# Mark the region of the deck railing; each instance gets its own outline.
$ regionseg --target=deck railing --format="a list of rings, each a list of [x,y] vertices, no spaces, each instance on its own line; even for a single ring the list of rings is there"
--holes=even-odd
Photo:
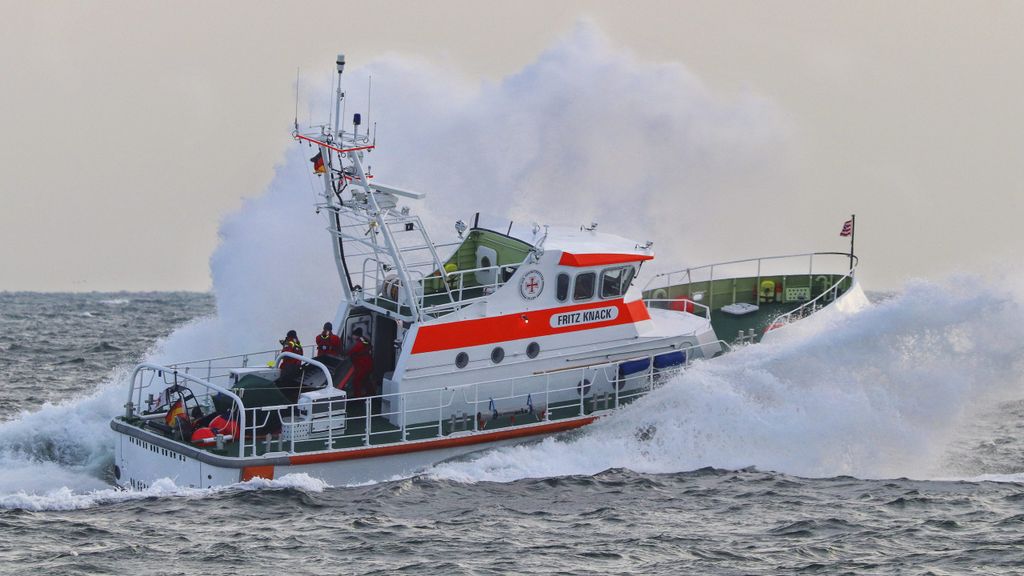
[[[816,297],[790,311],[775,318],[769,326],[772,329],[777,328],[790,323],[798,319],[803,318],[811,314],[820,308],[823,302],[833,302],[840,296],[843,283],[848,281],[852,285],[858,263],[858,259],[854,256],[852,260],[852,265],[847,273]]]
[[[645,354],[600,364],[574,367],[525,376],[480,381],[469,384],[348,399],[329,400],[315,405],[328,407],[327,430],[306,439],[261,433],[273,415],[285,422],[297,422],[300,403],[246,408],[242,398],[227,387],[192,375],[182,369],[186,363],[177,363],[178,368],[148,364],[140,364],[132,374],[127,417],[157,418],[165,414],[144,414],[141,408],[148,405],[151,411],[156,394],[164,389],[153,385],[159,382],[168,386],[185,379],[198,402],[208,414],[213,408],[213,395],[222,394],[233,402],[232,418],[237,418],[241,438],[220,437],[218,445],[237,440],[237,457],[257,456],[261,442],[264,446],[263,453],[276,451],[297,453],[296,444],[304,443],[309,451],[333,449],[339,444],[368,446],[386,435],[398,436],[396,442],[409,440],[410,433],[421,439],[438,438],[457,433],[478,432],[498,418],[532,413],[538,421],[583,417],[590,413],[616,409],[622,404],[647,393],[693,362],[693,350],[708,346],[729,347],[725,341],[717,341]],[[354,432],[334,419],[340,404],[347,414],[340,417],[352,422],[353,407],[361,406],[362,430]],[[655,369],[655,358],[673,352],[684,352],[681,365]],[[620,365],[645,358],[648,367],[625,377],[619,377]],[[326,367],[313,359],[280,352],[278,358],[286,356],[299,359],[326,372]],[[375,426],[374,418],[396,419],[399,425]],[[591,389],[599,383],[610,384],[610,390],[598,394]],[[198,363],[227,359],[236,357],[204,359]],[[151,390],[149,400],[143,400],[143,392]],[[452,412],[456,406],[465,408],[465,412]],[[310,442],[323,448],[308,449]],[[427,397],[429,402],[412,402]],[[503,386],[500,395],[492,391]]]
[[[670,287],[707,283],[708,300],[706,306],[715,310],[714,302],[715,298],[714,284],[715,280],[725,280],[737,278],[755,278],[755,286],[760,286],[762,277],[779,276],[799,276],[806,275],[809,279],[808,284],[817,275],[827,274],[834,275],[821,269],[823,261],[828,262],[829,270],[838,270],[833,258],[839,257],[850,260],[850,266],[839,269],[852,279],[856,269],[857,257],[845,252],[813,252],[805,253],[726,261],[694,267],[685,268],[657,274],[648,281],[642,291],[656,293],[659,289],[667,292]],[[744,268],[743,273],[736,273],[736,268]],[[832,287],[824,288],[823,293],[827,293]],[[768,267],[782,268],[772,270]]]
[[[439,273],[435,271],[429,275],[424,275],[421,271],[411,270],[416,307],[422,314],[437,315],[453,311],[485,299],[505,284],[504,275],[505,269],[517,269],[518,265],[498,265]],[[364,300],[371,299],[370,304],[378,306],[382,303],[387,303],[397,312],[404,306],[408,306],[399,280],[396,276],[389,281],[396,283],[391,285],[381,282],[376,294],[364,295]],[[475,283],[471,286],[467,286],[466,278],[468,274],[489,273],[494,274],[494,282],[486,283]],[[361,273],[365,286],[371,271],[367,266],[373,263],[372,270],[378,270],[381,266],[381,261],[369,256],[364,261]],[[435,295],[447,295],[448,299],[436,304],[426,304],[427,298]],[[471,288],[484,290],[484,295],[465,298],[465,291]],[[426,283],[437,282],[442,288],[433,293],[427,293]],[[393,297],[386,292],[394,290],[397,294]]]
[[[142,393],[147,390],[151,390],[145,404],[151,411],[158,395],[170,386],[180,384],[179,379],[203,388],[198,395],[190,387],[189,390],[199,402],[205,401],[206,405],[212,407],[212,395],[222,394],[231,400],[236,408],[233,417],[237,414],[239,430],[247,430],[246,413],[241,398],[233,392],[216,384],[172,368],[150,363],[144,363],[136,366],[131,375],[125,417],[129,418],[138,416],[148,420],[166,416],[167,412],[146,414],[141,408],[143,404]],[[244,457],[244,440],[238,443],[238,457]],[[218,442],[237,440],[231,436],[221,438]],[[158,379],[163,386],[158,389],[154,385]],[[148,374],[149,378],[144,377]]]
[[[265,367],[275,367],[279,349],[261,351],[170,363],[165,366],[169,370],[176,370],[182,373],[201,377],[208,381],[227,379],[233,371],[246,368]],[[303,345],[303,350],[315,350],[315,344]]]
[[[695,313],[684,310],[679,310],[680,300],[667,298],[644,298],[644,304],[649,308],[664,309],[682,312]],[[711,311],[709,307],[700,303],[688,300],[681,306],[693,306],[695,311],[699,311],[698,315],[710,320]]]

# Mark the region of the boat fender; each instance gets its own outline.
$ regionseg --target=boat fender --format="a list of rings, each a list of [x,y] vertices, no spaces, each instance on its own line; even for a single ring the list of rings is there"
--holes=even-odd
[[[220,415],[217,415],[210,423],[209,429],[210,428],[217,433],[227,436],[229,435],[234,437],[238,437],[238,424],[236,421],[227,419]]]
[[[659,288],[654,290],[652,294],[652,298],[658,300],[667,299],[667,292],[664,288]]]
[[[656,369],[663,369],[684,364],[686,361],[686,352],[681,350],[678,351],[666,353],[655,357],[653,362]]]
[[[650,358],[643,358],[624,362],[619,364],[619,377],[616,384],[618,389],[621,390],[630,376],[637,373],[646,371],[650,365]]]
[[[585,396],[590,393],[591,385],[591,380],[584,378],[579,382],[577,386],[578,392],[581,396]]]
[[[191,442],[194,444],[203,445],[208,443],[214,439],[215,435],[213,431],[210,427],[203,427],[194,431],[191,438]]]

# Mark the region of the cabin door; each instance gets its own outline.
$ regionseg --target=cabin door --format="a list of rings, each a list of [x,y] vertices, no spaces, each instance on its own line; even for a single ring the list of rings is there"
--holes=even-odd
[[[372,343],[373,341],[373,335],[372,316],[368,313],[356,314],[351,315],[346,319],[344,329],[338,334],[342,339],[342,344],[346,351],[351,347],[351,338],[355,333],[357,328],[361,330],[362,336]]]
[[[371,341],[373,345],[374,355],[374,382],[379,383],[385,374],[394,370],[396,361],[397,322],[393,319],[378,315],[374,332],[374,337]]]

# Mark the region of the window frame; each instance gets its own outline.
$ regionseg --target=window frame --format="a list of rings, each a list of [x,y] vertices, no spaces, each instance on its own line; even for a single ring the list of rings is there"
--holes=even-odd
[[[628,265],[613,266],[602,270],[599,278],[598,285],[600,288],[599,293],[599,297],[604,300],[624,297],[636,276],[636,267]],[[604,292],[605,284],[604,279],[607,273],[616,270],[620,270],[623,275],[620,279],[619,284],[619,293],[606,296]]]
[[[573,283],[573,279],[571,275],[565,272],[560,272],[556,277],[556,284],[555,297],[558,302],[565,302],[569,300],[569,296]],[[564,295],[562,291],[561,279],[565,278]]]
[[[593,300],[596,295],[598,294],[597,285],[598,276],[596,271],[593,270],[589,271],[577,273],[573,279],[572,292],[573,302],[583,302]],[[589,296],[583,297],[578,297],[576,288],[580,278],[588,275],[592,276],[592,278]]]

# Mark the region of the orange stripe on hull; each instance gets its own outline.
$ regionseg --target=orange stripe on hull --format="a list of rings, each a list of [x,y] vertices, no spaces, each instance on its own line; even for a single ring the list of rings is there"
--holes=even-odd
[[[427,441],[413,442],[376,447],[370,447],[340,452],[314,454],[293,456],[289,458],[292,465],[313,464],[394,455],[493,442],[509,439],[560,432],[581,427],[593,422],[597,417],[591,416],[565,421],[554,422],[547,424],[504,429],[489,433],[481,433],[465,436]]]
[[[412,348],[413,354],[448,350],[565,333],[633,323],[651,319],[642,299],[627,303],[620,299],[529,312],[422,326],[419,330]],[[606,308],[615,305],[618,309],[618,317],[606,321],[555,327],[551,327],[551,318],[556,315],[592,309]]]
[[[575,254],[563,252],[558,263],[563,266],[583,267],[600,266],[623,263],[651,260],[654,256],[637,254]]]
[[[272,466],[251,466],[242,468],[241,475],[241,481],[247,481],[257,477],[272,480],[274,477],[274,471],[275,467],[271,465]]]

